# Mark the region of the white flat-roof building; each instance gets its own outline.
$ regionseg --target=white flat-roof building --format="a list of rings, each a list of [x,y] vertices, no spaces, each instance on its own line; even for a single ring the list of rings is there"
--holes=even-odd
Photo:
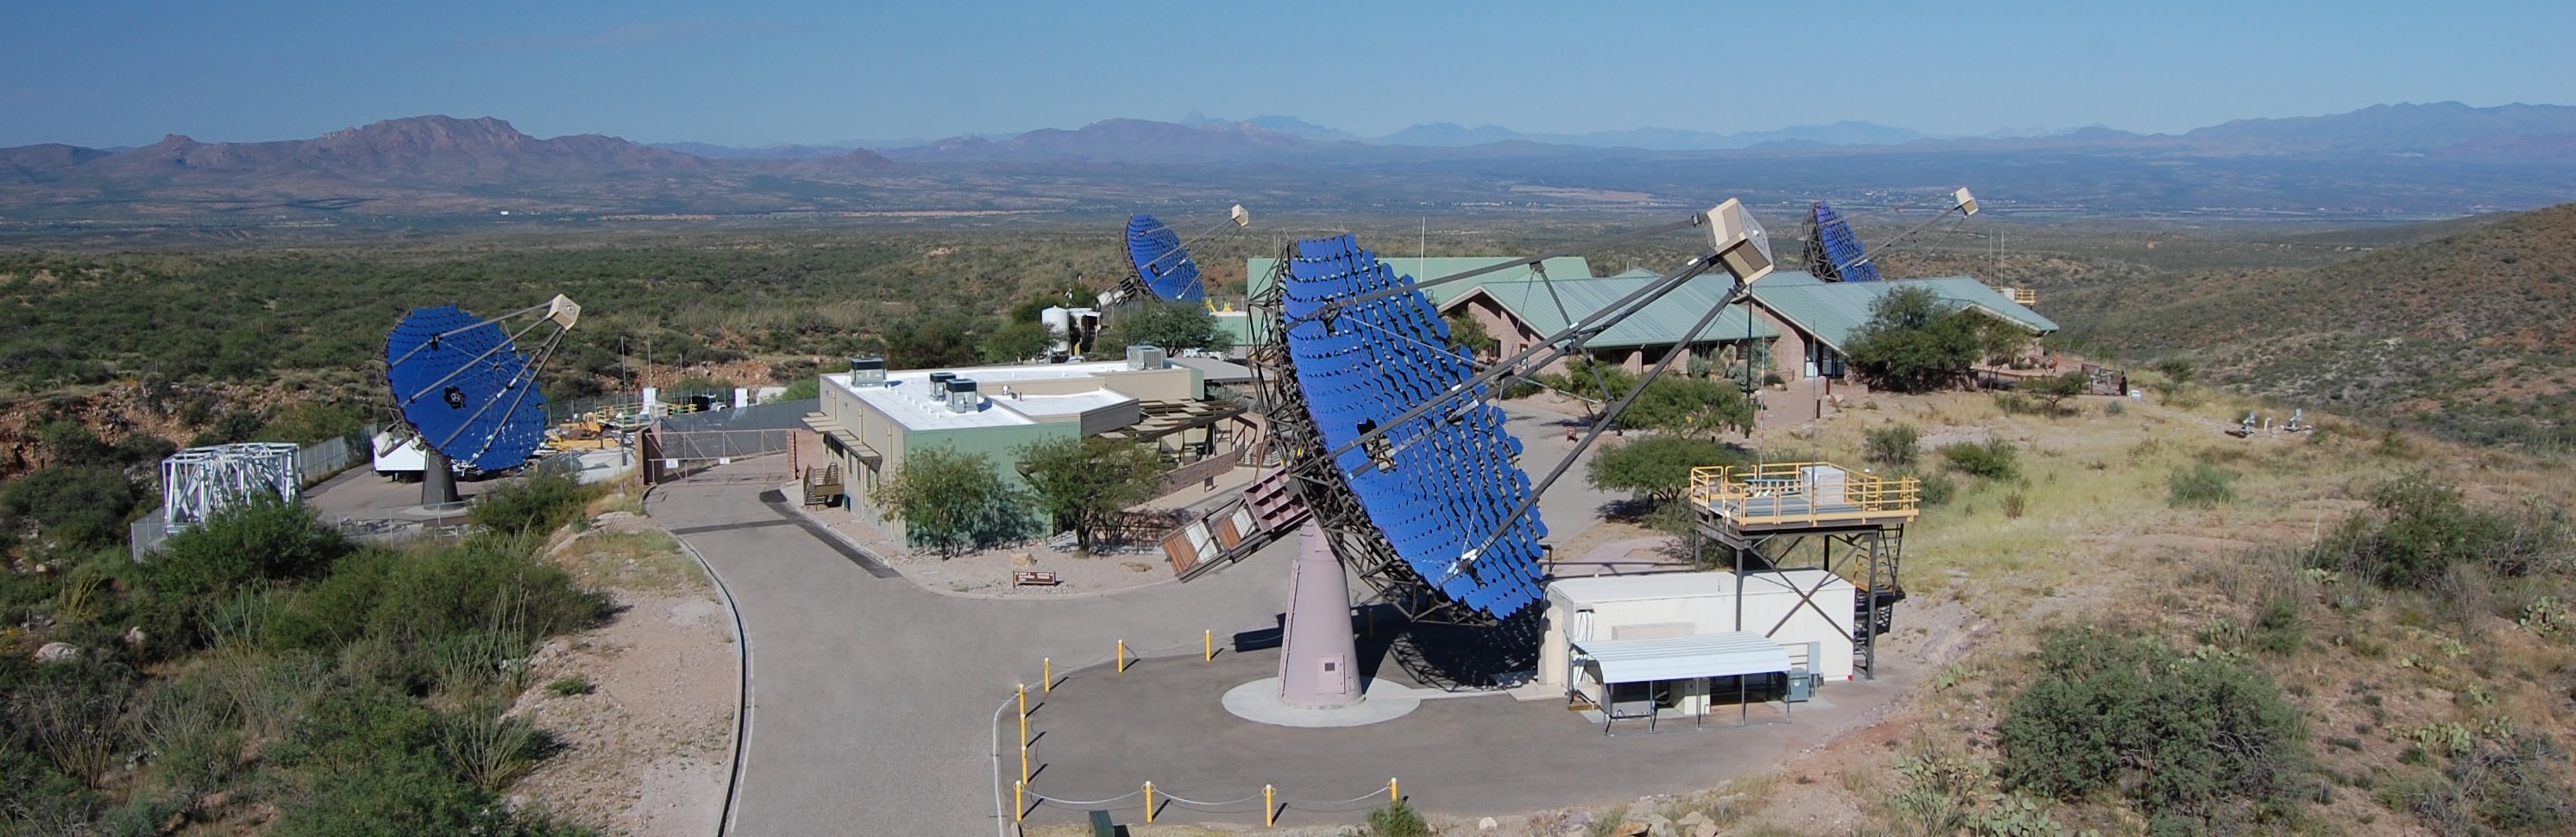
[[[899,521],[888,520],[870,495],[896,472],[912,449],[941,445],[990,456],[1006,481],[1019,483],[1013,450],[1025,444],[1051,439],[1095,436],[1136,426],[1156,404],[1197,402],[1205,392],[1200,370],[1165,362],[1158,351],[1138,353],[1123,361],[885,372],[881,361],[854,360],[852,372],[821,375],[819,412],[808,416],[807,425],[822,435],[827,462],[841,465],[843,505],[861,518],[901,538],[905,533]]]
[[[1682,714],[1703,714],[1709,705],[1713,680],[1721,701],[1732,701],[1734,678],[1773,676],[1798,670],[1830,680],[1847,680],[1853,675],[1854,584],[1822,569],[1735,573],[1728,571],[1649,574],[1560,579],[1547,585],[1545,630],[1536,680],[1605,707],[1647,700]]]

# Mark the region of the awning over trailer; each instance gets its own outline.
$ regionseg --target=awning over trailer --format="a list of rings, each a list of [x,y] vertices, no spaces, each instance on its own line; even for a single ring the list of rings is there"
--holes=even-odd
[[[1747,632],[1724,632],[1694,636],[1644,640],[1593,640],[1573,643],[1574,652],[1597,666],[1601,683],[1627,683],[1788,672],[1792,667],[1787,649],[1767,637]]]

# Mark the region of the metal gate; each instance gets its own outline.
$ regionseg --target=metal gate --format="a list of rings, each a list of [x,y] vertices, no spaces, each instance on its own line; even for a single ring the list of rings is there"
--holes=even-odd
[[[647,428],[641,435],[642,476],[648,486],[681,483],[783,483],[795,480],[796,469],[792,429],[674,431],[661,428]]]

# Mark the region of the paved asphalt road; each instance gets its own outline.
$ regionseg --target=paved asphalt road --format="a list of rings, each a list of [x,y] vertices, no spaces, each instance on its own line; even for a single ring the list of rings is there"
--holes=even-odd
[[[664,486],[653,490],[646,512],[695,548],[723,579],[743,618],[751,660],[751,721],[733,833],[744,835],[835,835],[859,833],[981,834],[996,827],[990,739],[995,709],[1020,682],[1037,682],[1042,657],[1066,664],[1108,657],[1120,638],[1141,649],[1196,643],[1203,630],[1232,631],[1273,625],[1284,600],[1293,538],[1187,584],[1167,584],[1103,597],[1005,600],[960,598],[925,591],[805,524],[792,510],[762,502],[758,483],[706,483]],[[1570,539],[1595,523],[1592,514],[1608,496],[1584,486],[1580,461],[1540,504],[1554,540]],[[1511,429],[1531,448],[1523,463],[1536,479],[1568,451],[1557,415],[1512,409]]]
[[[1271,624],[1285,594],[1288,540],[1244,562],[1183,585],[1168,584],[1109,597],[1039,600],[968,599],[929,593],[900,578],[874,574],[837,543],[795,524],[793,512],[760,502],[758,484],[686,484],[656,488],[646,506],[649,514],[694,546],[722,577],[742,613],[751,657],[751,724],[733,833],[745,835],[983,834],[995,828],[990,732],[995,707],[1021,682],[1038,680],[1041,658],[1082,662],[1110,654],[1121,637],[1142,648],[1192,642],[1207,628],[1219,633]]]

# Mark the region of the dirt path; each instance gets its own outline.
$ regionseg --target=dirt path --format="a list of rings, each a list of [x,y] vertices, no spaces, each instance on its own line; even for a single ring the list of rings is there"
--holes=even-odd
[[[555,546],[549,555],[585,582],[607,590],[620,610],[608,625],[551,641],[533,657],[531,687],[512,710],[549,734],[561,749],[513,789],[514,804],[542,805],[572,818],[632,837],[704,837],[717,833],[723,813],[734,741],[740,674],[732,622],[707,579],[669,536],[644,518],[611,511],[596,528]]]

